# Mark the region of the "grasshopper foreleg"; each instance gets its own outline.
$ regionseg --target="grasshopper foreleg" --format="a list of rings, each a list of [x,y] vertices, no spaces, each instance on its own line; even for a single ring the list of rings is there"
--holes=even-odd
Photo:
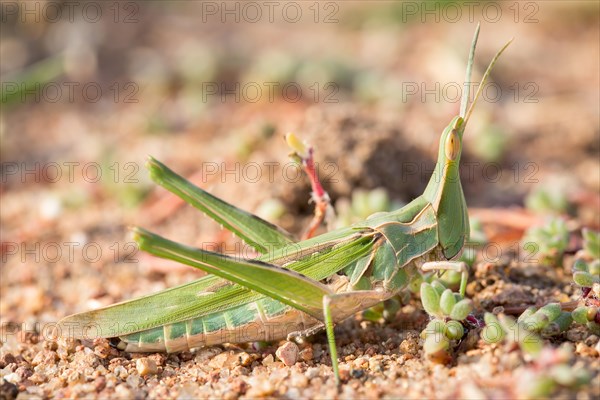
[[[459,292],[461,296],[465,296],[467,282],[468,280],[468,268],[465,262],[459,261],[435,261],[424,263],[420,268],[423,272],[437,271],[448,270],[462,273],[461,274],[461,279]]]

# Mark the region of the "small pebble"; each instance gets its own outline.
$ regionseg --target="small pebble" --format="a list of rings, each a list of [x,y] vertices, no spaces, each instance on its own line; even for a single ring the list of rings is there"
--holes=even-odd
[[[297,345],[292,342],[286,342],[276,350],[276,356],[287,366],[291,366],[295,364],[298,358],[298,354],[299,350]]]
[[[5,379],[1,381],[0,386],[0,393],[2,398],[5,399],[15,399],[19,393],[18,387],[15,384],[11,383],[5,376]]]
[[[216,347],[210,347],[204,348],[198,352],[195,358],[194,359],[196,363],[200,364],[204,363],[209,359],[222,352],[221,348],[214,346]]]
[[[230,355],[226,352],[219,354],[212,358],[208,364],[211,368],[215,369],[219,369],[223,368],[229,364]]]
[[[115,393],[117,398],[124,399],[131,399],[135,396],[133,396],[133,392],[128,388],[126,384],[119,384],[115,389]]]
[[[49,350],[56,351],[58,348],[58,344],[56,341],[52,340],[45,340],[43,346],[44,348]]]
[[[249,398],[264,397],[269,396],[275,392],[276,388],[272,383],[267,380],[260,380],[256,379],[251,382],[251,386],[245,395]]]
[[[5,381],[10,383],[13,384],[19,383],[21,380],[20,376],[16,373],[13,372],[4,376],[3,378]]]
[[[139,387],[143,382],[143,380],[140,375],[134,374],[132,374],[128,376],[126,380],[127,383],[130,387],[135,388]]]
[[[308,379],[304,374],[300,373],[293,373],[290,377],[290,385],[293,387],[299,388],[303,388],[308,386]]]
[[[30,377],[33,373],[32,369],[29,367],[25,366],[21,366],[16,369],[15,373],[19,376],[20,380],[21,381],[22,381]]]
[[[100,376],[95,380],[94,385],[94,389],[98,392],[102,390],[106,387],[106,379],[104,376]]]
[[[158,368],[156,363],[154,360],[147,358],[141,358],[136,361],[136,368],[140,376],[153,375],[157,373],[158,372]]]
[[[351,369],[350,372],[350,376],[354,379],[358,379],[362,378],[365,374],[365,373],[363,370],[359,369]]]
[[[274,363],[274,359],[272,354],[270,354],[263,358],[262,364],[265,366],[268,366]]]
[[[373,372],[378,372],[383,370],[383,368],[381,360],[374,358],[370,358],[369,361],[369,370]]]
[[[96,356],[102,359],[106,359],[109,356],[111,348],[105,345],[99,345],[94,348],[94,352]]]
[[[399,347],[400,352],[404,354],[406,354],[417,355],[419,351],[419,347],[418,342],[419,341],[414,338],[410,338],[402,341]]]
[[[83,376],[77,371],[72,370],[67,373],[67,382],[69,382],[71,384],[77,383],[83,380]]]
[[[595,348],[590,347],[585,344],[585,343],[581,342],[576,344],[576,352],[584,356],[593,357],[599,356],[598,355],[598,353]]]
[[[239,394],[245,393],[248,387],[247,383],[243,380],[241,379],[237,379],[232,382],[231,387],[233,392]]]
[[[588,334],[584,329],[574,328],[575,329],[570,329],[566,334],[567,339],[572,342],[578,342],[582,341],[586,338]]]
[[[585,339],[585,344],[589,346],[593,346],[595,344],[599,342],[599,337],[593,334],[592,334]]]
[[[368,366],[368,357],[364,356],[362,356],[354,360],[352,364],[355,369],[360,369],[367,368]]]
[[[346,381],[350,378],[350,369],[345,365],[341,365],[339,371],[341,381],[345,382]]]
[[[246,366],[250,366],[252,363],[256,358],[257,357],[252,357],[255,355],[251,355],[245,352],[241,352],[238,356],[239,365],[246,367]]]
[[[3,354],[0,358],[0,368],[4,368],[8,365],[17,362],[14,356],[10,353],[5,353],[7,354]]]
[[[311,346],[308,347],[300,351],[299,356],[303,361],[307,362],[312,361],[313,357],[313,350]]]

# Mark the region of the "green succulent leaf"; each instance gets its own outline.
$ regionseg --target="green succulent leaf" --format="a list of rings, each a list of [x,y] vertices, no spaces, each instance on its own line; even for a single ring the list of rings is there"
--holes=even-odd
[[[600,259],[597,259],[593,261],[588,265],[588,272],[594,276],[598,277],[600,274]]]
[[[440,296],[437,290],[431,285],[425,282],[424,281],[421,285],[420,295],[422,303],[425,310],[428,314],[438,316],[440,315]]]
[[[450,346],[450,341],[444,334],[436,334],[427,336],[423,347],[425,352],[428,354],[435,354],[444,351],[448,350]]]
[[[484,321],[486,325],[499,324],[499,321],[496,315],[492,314],[493,313],[486,312],[484,315]]]
[[[473,309],[473,302],[469,299],[464,299],[455,304],[450,314],[450,318],[460,321],[464,320],[470,313]]]
[[[572,268],[574,272],[575,271],[581,271],[588,272],[588,266],[586,262],[582,259],[577,259],[574,263]]]
[[[501,324],[496,316],[497,315],[487,312],[484,315],[484,320],[486,325],[483,329],[481,333],[481,338],[488,343],[499,343],[505,338],[506,334],[505,330]]]
[[[446,290],[446,286],[439,280],[433,280],[435,281],[431,282],[431,286],[437,291],[438,295],[440,295],[440,297],[445,290]]]
[[[551,303],[542,307],[538,310],[532,315],[525,319],[521,322],[525,327],[527,329],[533,331],[540,331],[548,326],[552,322],[556,319],[561,315],[562,311],[560,304],[556,303]]]
[[[463,326],[460,322],[453,320],[446,322],[446,332],[445,332],[447,337],[452,340],[456,340],[462,338],[464,334],[464,328]]]
[[[600,335],[600,324],[597,323],[593,321],[591,321],[586,324],[586,325],[589,330],[594,334],[596,335]]]
[[[542,340],[538,335],[531,331],[527,330],[523,324],[517,323],[514,319],[503,314],[497,315],[500,323],[506,332],[509,340],[519,343],[522,350],[531,355],[538,355],[543,346]]]
[[[504,339],[506,335],[504,331],[498,322],[489,324],[484,327],[481,333],[481,338],[488,343],[492,344],[493,343],[499,343]]]
[[[582,306],[577,308],[571,313],[574,321],[581,324],[586,324],[589,322],[588,317],[588,307],[584,306]]]
[[[576,284],[583,287],[592,287],[595,281],[596,280],[594,276],[587,272],[583,271],[578,271],[573,274],[573,279]]]
[[[537,310],[537,308],[533,306],[532,306],[530,307],[529,307],[518,317],[517,322],[522,322],[533,315]]]
[[[560,315],[543,329],[541,333],[545,336],[551,336],[559,334],[565,331],[569,328],[573,321],[573,319],[570,312],[563,311]]]
[[[444,333],[445,327],[445,322],[439,319],[432,319],[428,324],[424,331],[425,336],[429,336],[431,335]]]
[[[533,333],[529,333],[529,335],[524,334],[524,339],[519,342],[521,349],[525,352],[529,354],[534,356],[538,355],[541,351],[543,347],[543,343],[541,338]],[[522,332],[528,332],[523,330]]]
[[[600,233],[589,229],[584,228],[582,232],[583,237],[584,241],[583,248],[592,258],[596,259],[600,259]]]
[[[451,312],[456,303],[456,299],[451,289],[446,289],[442,294],[440,300],[440,308],[442,312],[446,315],[450,315]]]

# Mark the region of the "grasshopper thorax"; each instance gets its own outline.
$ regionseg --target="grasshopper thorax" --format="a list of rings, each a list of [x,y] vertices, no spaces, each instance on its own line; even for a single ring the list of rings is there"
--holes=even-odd
[[[433,207],[436,213],[438,222],[438,239],[444,255],[448,259],[456,258],[469,236],[469,225],[467,209],[459,174],[459,167],[462,149],[462,138],[466,124],[461,116],[456,116],[444,130],[440,139],[437,162],[427,187],[423,195]]]

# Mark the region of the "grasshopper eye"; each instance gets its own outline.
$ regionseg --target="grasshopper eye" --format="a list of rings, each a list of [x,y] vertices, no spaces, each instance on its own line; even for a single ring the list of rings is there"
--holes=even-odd
[[[453,161],[455,160],[459,153],[461,144],[457,134],[456,130],[452,130],[448,135],[446,139],[445,148],[445,154],[448,160]]]

